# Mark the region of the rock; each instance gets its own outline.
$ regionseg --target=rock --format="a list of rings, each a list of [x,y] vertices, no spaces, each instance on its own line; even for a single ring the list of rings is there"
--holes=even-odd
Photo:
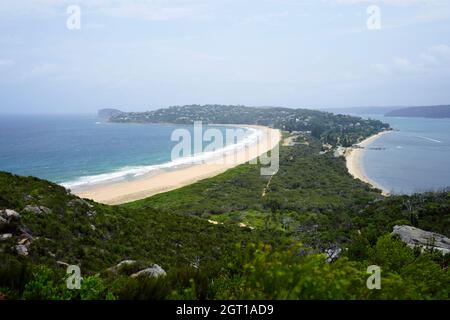
[[[23,245],[27,246],[27,242],[28,243],[31,241],[27,238],[22,238],[18,243],[19,245]]]
[[[27,205],[24,209],[25,211],[37,214],[49,214],[53,211],[52,210],[46,207],[42,206],[37,206]]]
[[[89,217],[95,216],[96,215],[96,211],[92,210],[90,210],[86,212],[86,215]]]
[[[1,212],[1,213],[4,217],[9,218],[13,218],[18,219],[20,218],[20,214],[17,212],[13,210],[9,209],[6,209]]]
[[[342,250],[342,249],[336,246],[330,248],[325,250],[327,257],[326,259],[327,263],[330,263],[334,261],[339,257]]]
[[[122,267],[132,265],[138,263],[134,260],[126,260],[119,262],[117,265],[109,268],[108,271],[115,273],[119,272],[119,271]]]
[[[37,206],[27,205],[24,209],[24,211],[31,212],[31,213],[40,214],[42,213],[41,209]]]
[[[25,201],[33,201],[34,199],[34,197],[30,195],[24,195],[23,198]]]
[[[119,269],[124,266],[126,266],[131,265],[136,263],[136,261],[134,260],[124,260],[117,264],[114,268]]]
[[[28,248],[24,245],[18,244],[20,245],[16,245],[16,250],[18,253],[18,254],[26,256],[28,255]]]
[[[28,233],[24,232],[26,233],[22,233],[20,237],[22,239],[26,239],[31,241],[32,239],[33,241],[33,236],[32,236]]]
[[[33,235],[32,237],[31,232],[26,226],[20,226],[19,229],[20,233],[21,231],[22,233],[21,237],[27,237],[25,238],[33,239]]]
[[[12,234],[11,233],[7,233],[5,234],[1,234],[0,237],[0,241],[5,240],[6,240],[12,237]]]
[[[395,235],[399,235],[401,240],[407,244],[407,246],[411,248],[420,247],[424,249],[432,249],[441,251],[444,254],[450,253],[450,239],[441,234],[425,231],[421,229],[410,226],[402,225],[398,226],[394,226],[392,234]]]
[[[68,263],[61,261],[56,261],[57,264],[63,266],[63,267],[67,267],[70,265]]]
[[[74,199],[70,201],[69,201],[68,205],[72,207],[82,205],[84,205],[90,208],[93,208],[93,205],[87,201],[82,199]]]
[[[249,230],[254,230],[254,227],[247,225],[241,222],[240,224],[239,222],[239,227],[242,228],[251,229]]]
[[[39,207],[44,214],[51,214],[52,212],[52,210],[46,207],[42,206]]]
[[[6,219],[1,216],[0,217],[0,225],[3,224],[7,224],[8,222]]]
[[[146,276],[155,277],[166,276],[166,273],[164,269],[158,265],[156,264],[154,264],[150,266],[150,267],[140,271],[131,275],[131,277],[135,278],[141,276]]]

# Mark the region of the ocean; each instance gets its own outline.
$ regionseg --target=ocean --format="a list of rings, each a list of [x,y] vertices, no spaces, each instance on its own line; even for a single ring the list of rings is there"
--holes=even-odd
[[[5,171],[27,176],[34,176],[60,184],[72,189],[94,184],[134,178],[161,168],[169,168],[188,163],[182,159],[171,161],[171,153],[173,148],[180,141],[170,141],[173,130],[184,128],[194,135],[194,127],[187,125],[183,126],[167,124],[129,124],[109,123],[98,119],[96,115],[0,115],[0,171]],[[239,147],[255,138],[255,129],[247,129],[244,137],[229,142],[224,147],[228,149]],[[220,130],[224,136],[228,127],[214,126],[214,128]],[[201,155],[196,154],[197,158],[208,156],[208,152]],[[210,127],[204,125],[203,132]],[[203,147],[210,143],[204,142]]]
[[[372,115],[367,117],[380,120],[391,125],[397,131],[382,136],[369,145],[362,157],[362,165],[365,175],[380,185],[387,191],[394,194],[409,194],[428,191],[438,191],[450,186],[450,119],[407,118],[395,117],[386,117],[378,115]]]

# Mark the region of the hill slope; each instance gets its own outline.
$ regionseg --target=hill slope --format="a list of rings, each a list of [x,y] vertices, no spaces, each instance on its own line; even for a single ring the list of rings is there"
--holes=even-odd
[[[413,117],[436,118],[450,118],[450,105],[444,105],[440,106],[432,106],[412,107],[394,110],[389,112],[385,114],[385,116],[392,117]]]

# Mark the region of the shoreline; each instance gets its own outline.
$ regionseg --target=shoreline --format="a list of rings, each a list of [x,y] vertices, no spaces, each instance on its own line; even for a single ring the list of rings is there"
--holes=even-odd
[[[131,180],[119,181],[77,188],[71,191],[78,196],[105,204],[116,205],[139,200],[161,193],[180,188],[194,183],[204,179],[213,177],[239,165],[247,162],[274,148],[281,140],[281,134],[280,130],[263,126],[251,125],[232,125],[239,128],[251,128],[259,130],[262,134],[258,140],[244,147],[221,153],[218,157],[207,159],[198,164],[190,164],[168,169],[162,169],[152,173],[143,175]]]
[[[359,143],[357,145],[363,148],[347,148],[344,154],[346,160],[346,164],[348,171],[353,177],[371,185],[373,187],[381,190],[383,196],[390,196],[390,192],[384,188],[379,184],[371,179],[365,174],[362,162],[362,158],[366,147],[367,147],[375,141],[382,136],[394,131],[390,130],[388,131],[383,131],[371,136]]]

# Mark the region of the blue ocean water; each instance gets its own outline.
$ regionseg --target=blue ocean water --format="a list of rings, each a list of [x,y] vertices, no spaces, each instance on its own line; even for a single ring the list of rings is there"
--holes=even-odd
[[[417,192],[436,191],[450,186],[450,119],[405,118],[397,117],[386,117],[378,115],[373,115],[369,118],[377,119],[390,124],[397,131],[382,136],[371,144],[363,156],[362,160],[363,170],[368,177],[390,192],[398,194],[411,194]],[[384,148],[384,150],[373,150],[369,148]]]
[[[170,163],[172,148],[179,142],[171,140],[171,133],[178,128],[186,128],[193,134],[193,126],[181,126],[165,124],[120,124],[104,122],[93,115],[0,115],[0,170],[11,172],[22,175],[30,175],[49,180],[57,183],[75,186],[94,181],[105,181],[115,178],[127,178],[127,174],[145,173],[152,165]],[[214,127],[224,132],[226,127]]]

